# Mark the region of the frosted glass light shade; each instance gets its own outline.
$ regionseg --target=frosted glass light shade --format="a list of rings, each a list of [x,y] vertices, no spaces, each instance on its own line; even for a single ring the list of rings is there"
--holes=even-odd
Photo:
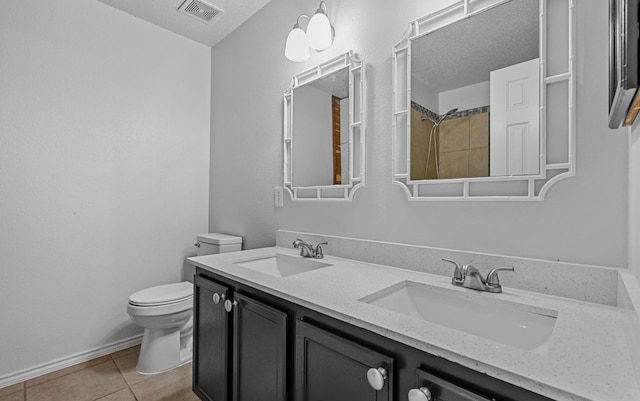
[[[285,57],[290,60],[296,62],[300,62],[305,61],[310,58],[307,36],[303,30],[297,25],[289,32],[286,42],[285,49]]]
[[[332,28],[329,20],[325,13],[320,9],[317,11],[310,20],[307,29],[308,46],[318,51],[322,51],[327,49],[332,45],[333,35]]]

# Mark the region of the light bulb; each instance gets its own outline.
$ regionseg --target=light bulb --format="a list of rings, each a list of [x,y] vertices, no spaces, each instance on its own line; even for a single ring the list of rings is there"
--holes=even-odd
[[[285,57],[291,61],[298,62],[306,61],[310,57],[307,36],[298,24],[296,24],[288,35],[285,47]]]

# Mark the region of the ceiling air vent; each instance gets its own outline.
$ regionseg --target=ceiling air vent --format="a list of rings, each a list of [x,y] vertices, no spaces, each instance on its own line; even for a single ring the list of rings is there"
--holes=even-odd
[[[204,23],[210,23],[214,19],[221,15],[223,12],[222,10],[200,0],[185,0],[180,6],[177,10],[192,17]]]

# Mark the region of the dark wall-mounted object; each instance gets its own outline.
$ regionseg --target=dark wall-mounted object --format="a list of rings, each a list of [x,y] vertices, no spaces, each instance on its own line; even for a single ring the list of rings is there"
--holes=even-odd
[[[610,0],[609,7],[609,127],[613,129],[619,128],[626,118],[638,87],[638,0]]]

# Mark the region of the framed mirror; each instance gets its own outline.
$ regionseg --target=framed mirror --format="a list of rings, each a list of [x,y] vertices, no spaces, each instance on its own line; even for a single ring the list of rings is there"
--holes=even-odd
[[[284,95],[284,185],[293,200],[323,200],[346,201],[352,200],[355,192],[365,184],[365,170],[364,155],[365,147],[364,106],[365,74],[363,63],[351,51],[324,63],[295,75]]]
[[[443,9],[411,22],[405,35],[393,50],[393,180],[405,190],[409,200],[543,200],[550,187],[557,181],[575,175],[575,63],[574,3],[570,0],[461,0]]]

